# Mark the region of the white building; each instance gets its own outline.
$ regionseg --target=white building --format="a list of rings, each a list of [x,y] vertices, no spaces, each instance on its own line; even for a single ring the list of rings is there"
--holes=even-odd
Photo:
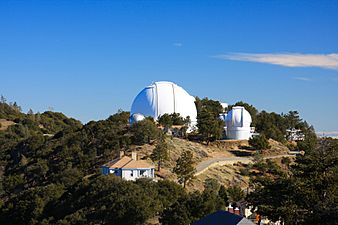
[[[134,151],[131,158],[120,153],[120,157],[114,160],[103,165],[101,168],[104,175],[113,174],[117,176],[121,177],[126,180],[133,180],[133,181],[139,178],[154,178],[155,174],[154,173],[154,166],[148,163],[147,161],[143,160],[137,160],[137,155]]]
[[[223,109],[223,112],[225,112],[225,111],[228,107],[229,106],[228,103],[220,102],[221,105]]]
[[[236,140],[248,140],[252,135],[252,128],[250,127],[252,120],[250,113],[243,107],[241,106],[235,106],[227,113],[225,113],[220,115],[220,119],[224,120],[226,125],[225,129],[226,133],[226,137],[227,139]]]
[[[136,123],[145,119],[145,116],[139,113],[135,113],[131,115],[129,119],[129,123],[131,124]]]
[[[301,141],[305,139],[305,135],[303,134],[302,130],[293,128],[291,129],[287,129],[286,132],[286,136],[287,140],[292,141]]]
[[[132,104],[131,109],[131,117],[130,121],[133,122],[134,120],[135,114],[140,115],[153,117],[156,121],[161,115],[166,114],[179,113],[181,117],[185,118],[189,115],[191,122],[191,129],[195,126],[197,122],[197,112],[195,104],[195,98],[187,93],[183,88],[179,86],[174,83],[166,81],[159,81],[152,84],[144,88],[135,98]],[[138,115],[137,118],[141,118]]]

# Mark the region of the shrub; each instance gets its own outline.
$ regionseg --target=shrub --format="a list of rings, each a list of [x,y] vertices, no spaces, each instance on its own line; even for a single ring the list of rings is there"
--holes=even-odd
[[[263,135],[258,135],[260,136],[255,136],[249,139],[249,145],[258,150],[269,149],[272,147],[270,146],[267,138]]]

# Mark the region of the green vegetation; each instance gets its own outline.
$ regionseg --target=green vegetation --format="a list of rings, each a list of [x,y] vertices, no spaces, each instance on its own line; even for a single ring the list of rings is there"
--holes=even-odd
[[[17,105],[17,103],[16,102],[12,103],[11,102],[7,103],[7,101],[5,97],[1,95],[0,100],[0,119],[6,119],[13,120],[17,118],[23,117],[24,115],[25,114],[21,113],[21,107]]]
[[[158,119],[158,123],[165,128],[168,128],[172,127],[173,123],[173,121],[170,115],[169,114],[165,114],[161,116]]]
[[[178,113],[173,113],[171,114],[164,114],[158,118],[158,123],[164,127],[167,128],[173,127],[171,126],[175,125],[180,126],[187,125],[190,123],[190,119],[189,116],[185,118],[184,118]]]
[[[300,129],[302,133],[303,133],[307,136],[315,136],[313,127],[309,126],[307,122],[302,120],[299,116],[298,111],[291,111],[285,115],[281,114],[273,113],[275,112],[270,113],[263,111],[257,114],[256,131],[261,134],[266,136],[269,140],[270,138],[281,142],[285,142],[287,137],[287,129]]]
[[[11,107],[6,103],[2,103],[0,113],[7,119],[13,120],[17,123],[0,132],[0,162],[1,166],[0,195],[1,199],[0,210],[0,224],[7,224],[77,224],[81,223],[85,224],[97,222],[96,218],[91,217],[92,213],[89,209],[89,205],[84,206],[83,201],[90,203],[89,197],[84,194],[91,192],[94,186],[102,198],[107,191],[100,183],[105,179],[98,176],[100,166],[109,159],[114,158],[120,150],[128,150],[130,145],[148,141],[157,136],[158,128],[149,120],[130,128],[128,123],[129,113],[120,112],[104,120],[96,122],[90,122],[84,126],[76,120],[67,118],[62,113],[47,112],[40,114],[29,113],[25,114],[6,110]],[[113,198],[96,202],[98,208],[97,212],[101,212],[104,207],[115,207]],[[126,211],[120,211],[125,219],[128,219],[127,211],[132,210],[126,207]],[[140,196],[139,200],[145,204],[144,194],[135,191]],[[79,201],[80,207],[72,204],[70,200]],[[143,218],[136,218],[141,222],[151,214],[146,214]],[[149,207],[137,203],[134,207]],[[121,224],[135,224],[127,221]],[[121,201],[132,202],[129,198]],[[84,177],[94,176],[88,180]],[[79,207],[74,210],[70,207]],[[108,206],[103,206],[106,201]],[[59,206],[65,201],[65,205]]]
[[[173,172],[177,175],[179,184],[180,183],[184,185],[182,186],[185,188],[187,183],[192,179],[193,179],[195,172],[195,168],[193,164],[194,164],[193,157],[193,153],[190,151],[186,151],[184,152],[183,152],[181,157],[176,161],[176,165],[173,170]]]
[[[245,194],[241,187],[237,185],[232,185],[234,186],[230,186],[227,190],[227,192],[229,199],[230,203],[234,206],[237,206],[238,202],[239,202],[245,198]]]
[[[174,113],[170,114],[165,114],[159,117],[157,122],[158,122],[159,125],[165,128],[165,132],[167,132],[169,128],[171,128],[174,126],[179,126],[172,130],[175,136],[181,137],[184,138],[187,136],[187,131],[190,125],[191,121],[189,116],[188,116],[185,118],[181,117],[179,113]]]
[[[255,127],[257,132],[269,139],[273,139],[280,142],[286,143],[289,134],[287,132],[288,129],[299,129],[312,144],[315,142],[316,136],[313,127],[309,126],[307,122],[301,119],[297,111],[290,111],[286,114],[279,114],[272,112],[271,113],[264,111],[259,112],[254,106],[242,101],[239,101],[233,105],[229,105],[226,111],[230,111],[235,106],[243,106],[250,114],[252,118],[252,122],[251,126]],[[219,114],[223,112],[221,104],[217,101],[211,100],[207,98],[201,99],[197,97],[195,102],[198,114],[197,121],[198,132],[202,141],[210,142],[222,138],[223,132],[224,122],[219,119]],[[303,145],[299,145],[298,149],[302,150]],[[264,146],[265,149],[267,146]]]
[[[202,193],[197,191],[187,195],[183,195],[173,204],[168,208],[164,210],[161,214],[160,221],[163,225],[174,225],[178,224],[187,225],[205,216],[218,210],[224,209],[226,202],[224,199],[227,199],[226,194],[220,187],[223,187],[218,184],[216,189],[211,189],[207,187],[205,189]]]
[[[61,113],[51,112],[35,113],[31,110],[25,115],[17,104],[9,104],[3,97],[0,104],[0,118],[16,122],[0,133],[0,224],[46,224],[144,224],[148,219],[158,218],[162,224],[189,224],[216,210],[223,209],[229,202],[235,204],[245,198],[243,190],[237,186],[224,187],[215,180],[207,179],[204,184],[204,191],[189,192],[184,189],[195,173],[193,152],[185,151],[177,161],[174,171],[183,186],[167,180],[161,180],[157,182],[141,179],[134,182],[126,181],[112,175],[104,176],[100,174],[100,166],[118,155],[120,151],[127,151],[135,150],[135,145],[147,144],[156,145],[151,158],[158,163],[159,169],[166,158],[168,147],[154,121],[148,118],[130,126],[128,122],[129,112],[118,112],[105,120],[93,121],[83,125],[78,121],[67,117]],[[338,141],[328,139],[318,144],[313,129],[300,119],[295,112],[282,115],[263,112],[257,114],[257,126],[267,138],[275,137],[285,139],[284,130],[294,127],[303,131],[306,139],[298,142],[296,148],[303,150],[306,154],[297,156],[295,163],[287,159],[282,159],[283,169],[271,160],[264,161],[258,154],[254,163],[244,172],[251,177],[251,191],[247,199],[259,212],[273,220],[281,220],[286,224],[334,224],[337,219],[337,169]],[[222,124],[218,124],[217,116],[221,109],[217,101],[205,99],[196,101],[199,110],[200,125],[217,124],[211,132],[201,133],[207,142],[217,138],[217,131]],[[209,119],[203,121],[203,112]],[[269,137],[265,134],[275,130]]]
[[[160,171],[162,163],[169,158],[168,151],[168,144],[166,143],[165,136],[162,134],[159,139],[157,144],[152,153],[150,157],[153,162],[157,162],[158,167],[158,171]]]
[[[298,224],[335,224],[338,219],[338,213],[337,209],[338,199],[338,191],[337,187],[338,177],[338,140],[326,139],[321,141],[315,148],[307,148],[304,155],[298,155],[295,162],[291,166],[289,173],[284,172],[278,165],[270,161],[254,165],[255,169],[260,171],[252,176],[252,186],[254,190],[248,197],[248,201],[255,207],[257,207],[257,212],[262,215],[274,221],[281,220],[285,225]]]
[[[104,120],[89,123],[84,125],[59,113],[48,112],[40,114],[28,113],[30,114],[17,113],[13,111],[6,115],[5,119],[13,119],[17,123],[0,132],[0,156],[1,162],[0,199],[0,224],[127,224],[141,224],[157,215],[165,215],[173,205],[178,205],[181,199],[194,199],[198,195],[200,200],[206,200],[208,196],[199,192],[195,192],[193,197],[178,184],[168,181],[153,182],[148,180],[139,180],[135,182],[126,181],[114,176],[101,176],[99,167],[109,159],[116,157],[120,150],[129,151],[131,145],[149,143],[159,137],[159,131],[153,121],[148,119],[135,124],[130,127],[128,123],[129,113],[125,112],[120,112]],[[164,139],[160,138],[157,142],[156,151],[162,152],[160,158],[164,159],[166,146]],[[208,212],[201,214],[194,213],[195,208],[189,208],[187,220],[192,221]],[[186,184],[190,178],[186,175],[182,180]],[[187,154],[186,159],[192,159],[192,155]],[[5,103],[5,108],[10,107]],[[189,175],[193,174],[193,169]]]
[[[196,103],[197,111],[197,121],[198,133],[200,134],[201,138],[202,141],[206,141],[207,145],[212,141],[219,139],[221,139],[224,131],[224,122],[219,118],[219,114],[223,112],[223,109],[221,105],[218,101],[210,100],[207,98],[202,99],[196,98],[195,105]]]
[[[253,147],[254,149],[259,150],[264,150],[269,149],[272,147],[269,144],[268,139],[264,136],[266,135],[258,135],[260,136],[255,136],[249,139],[249,145]]]
[[[159,130],[156,125],[153,119],[151,118],[146,118],[146,119],[133,124],[131,128],[131,132],[133,135],[133,143],[140,145],[148,143],[149,145],[151,142],[151,140],[158,138],[159,134]]]

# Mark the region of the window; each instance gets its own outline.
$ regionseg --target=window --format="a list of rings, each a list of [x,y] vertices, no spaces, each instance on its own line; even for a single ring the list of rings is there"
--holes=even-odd
[[[143,176],[145,174],[146,170],[140,170],[140,176]]]

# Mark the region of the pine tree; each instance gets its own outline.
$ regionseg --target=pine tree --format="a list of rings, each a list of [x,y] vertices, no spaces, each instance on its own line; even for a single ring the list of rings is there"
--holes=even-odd
[[[166,113],[167,114],[164,114],[158,118],[158,123],[164,127],[164,128],[168,128],[172,127],[173,123],[172,119],[170,115]]]
[[[223,131],[224,127],[224,122],[219,118],[219,114],[222,113],[223,109],[221,105],[218,101],[209,100],[208,98],[205,98],[201,100],[197,97],[195,102],[197,109],[198,113],[197,118],[197,123],[198,131],[201,136],[202,140],[207,142],[207,146],[210,142],[211,141],[216,140],[221,138],[222,136]]]
[[[177,175],[179,183],[182,184],[185,189],[187,183],[193,178],[196,170],[193,164],[194,163],[193,159],[193,155],[191,151],[186,151],[184,152],[183,152],[181,157],[176,161],[176,165],[173,170],[173,172]]]
[[[159,140],[150,157],[153,162],[157,162],[158,166],[158,170],[160,173],[161,166],[164,161],[168,159],[168,144],[166,143],[164,135],[162,134],[159,139]]]
[[[5,104],[7,100],[6,99],[3,95],[1,95],[0,102],[4,104],[4,102]]]
[[[338,203],[338,190],[337,188],[338,178],[337,174],[338,170],[338,141],[331,139],[325,139],[320,142],[318,147],[314,149],[309,146],[305,151],[305,155],[298,155],[294,164],[290,165],[291,169],[290,174],[281,173],[280,170],[271,170],[263,176],[252,177],[252,183],[255,190],[249,194],[247,200],[255,207],[257,207],[257,212],[273,221],[281,221],[287,225],[323,224],[327,225],[334,224],[338,221],[338,212],[336,207]]]

